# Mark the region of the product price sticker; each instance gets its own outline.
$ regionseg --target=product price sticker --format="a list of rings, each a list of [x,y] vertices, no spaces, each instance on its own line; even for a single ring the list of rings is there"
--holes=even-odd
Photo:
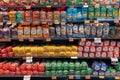
[[[25,75],[23,78],[23,80],[30,80],[31,79],[31,75]]]

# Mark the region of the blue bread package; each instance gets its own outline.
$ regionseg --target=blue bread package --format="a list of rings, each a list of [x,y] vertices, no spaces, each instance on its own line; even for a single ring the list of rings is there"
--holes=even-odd
[[[77,20],[82,20],[83,19],[82,15],[82,11],[80,7],[78,10],[77,16]]]
[[[69,8],[67,8],[67,21],[72,21],[72,10]]]
[[[103,24],[101,23],[102,24],[97,24],[97,37],[100,38],[101,38],[103,34],[102,35],[103,29]]]
[[[79,25],[79,33],[78,37],[80,38],[84,38],[85,36],[84,26],[83,25]]]
[[[105,38],[108,38],[110,28],[109,27],[109,23],[104,23],[103,26],[103,36],[101,37]]]
[[[61,25],[61,36],[62,38],[66,38],[66,25]]]
[[[88,17],[88,8],[86,7],[82,7],[82,15],[83,19],[87,19]]]
[[[56,37],[59,38],[60,38],[61,34],[61,29],[60,25],[57,25],[55,29],[56,33]]]
[[[72,20],[75,21],[77,20],[77,8],[73,8],[72,11]]]
[[[79,33],[78,30],[78,25],[76,24],[74,24],[72,28],[73,28],[73,37],[75,38],[79,37],[78,34]]]
[[[90,24],[85,24],[85,34],[86,38],[90,38],[91,34],[91,28]]]
[[[73,29],[72,31],[73,27],[72,29],[73,25],[74,24],[67,24],[67,36],[68,38],[72,37],[73,33]]]
[[[92,38],[96,37],[96,30],[97,32],[96,28],[97,29],[95,25],[96,24],[91,24],[91,36]]]

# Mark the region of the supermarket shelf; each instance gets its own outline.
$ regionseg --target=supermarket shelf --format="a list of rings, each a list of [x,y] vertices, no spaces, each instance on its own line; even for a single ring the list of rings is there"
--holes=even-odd
[[[85,20],[87,20],[91,21],[89,22],[94,22],[95,20],[99,21],[100,22],[114,22],[114,21],[119,19],[96,19],[94,20],[86,19],[84,20],[80,20],[74,21],[66,21],[69,23],[82,23],[86,21]],[[120,20],[119,20],[119,21],[120,21]]]
[[[88,59],[97,60],[95,59],[99,60],[101,59],[104,60],[110,60],[110,58],[101,58],[93,57],[95,58],[82,57],[53,57],[49,56],[51,57],[41,56],[37,56],[39,57],[33,57],[33,59],[85,59],[90,60]],[[26,59],[26,57],[2,57],[4,58],[0,58],[1,59],[20,59],[21,58]],[[27,56],[30,57],[32,56]],[[119,57],[118,59],[120,59]]]
[[[1,44],[3,42],[15,42],[13,41],[23,42],[27,41],[28,42],[32,42],[36,41],[45,42],[58,41],[67,41],[72,42],[77,41],[83,39],[83,38],[74,38],[70,37],[72,38],[46,38],[48,39],[42,38],[25,38],[21,39],[17,38],[5,39],[0,39]],[[120,40],[120,38],[101,38],[101,40]],[[85,38],[87,40],[94,40],[94,38]],[[96,36],[95,38],[97,38]]]
[[[44,76],[36,75],[32,75],[31,78],[31,80],[35,80],[37,77],[37,79],[41,78],[39,79],[43,78],[46,79],[47,78],[49,80],[53,78],[51,77],[56,77],[56,79],[68,79],[73,80],[78,79],[76,80],[81,79],[88,79],[87,76],[77,75],[70,75],[74,77],[70,78],[68,77],[70,76],[46,76],[42,75]],[[88,78],[93,79],[97,80],[96,79],[98,80],[101,79],[106,79],[106,80],[119,78],[120,77],[112,76],[91,76]],[[12,75],[10,76],[0,75],[0,80],[2,78],[23,78],[25,76],[18,76]],[[10,80],[11,79],[9,79],[9,80]]]

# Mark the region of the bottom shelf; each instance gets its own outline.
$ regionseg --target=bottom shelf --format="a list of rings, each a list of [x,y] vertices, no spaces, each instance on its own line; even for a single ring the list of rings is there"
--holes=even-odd
[[[119,80],[120,78],[120,76],[88,76],[90,75],[86,76],[75,75],[65,76],[51,76],[53,77],[49,76],[40,76],[38,75],[29,77],[31,76],[27,75],[29,76],[25,75],[27,76],[8,76],[2,75],[4,76],[0,75],[0,80],[26,80],[23,78],[28,77],[26,78],[30,77],[30,79],[25,79],[28,80]]]

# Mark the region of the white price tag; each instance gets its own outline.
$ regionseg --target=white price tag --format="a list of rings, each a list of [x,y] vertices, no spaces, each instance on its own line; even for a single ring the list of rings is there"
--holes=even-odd
[[[111,61],[118,62],[118,58],[111,58]]]
[[[71,59],[78,59],[78,57],[71,57]]]
[[[111,58],[111,64],[116,65],[118,64],[118,58]]]
[[[32,75],[25,75],[23,78],[23,80],[30,80],[31,76]]]
[[[27,63],[31,63],[33,61],[33,57],[26,57],[26,61]]]
[[[88,5],[86,4],[84,5],[82,6],[84,7],[88,7]]]
[[[94,43],[101,43],[101,41],[102,43],[101,38],[94,38]]]

